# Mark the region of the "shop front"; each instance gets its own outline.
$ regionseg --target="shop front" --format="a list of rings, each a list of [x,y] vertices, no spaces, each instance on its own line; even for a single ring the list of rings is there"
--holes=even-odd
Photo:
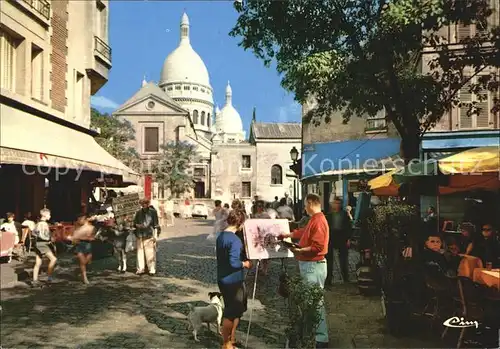
[[[35,116],[3,104],[1,106],[0,131],[0,216],[9,211],[14,212],[19,219],[27,212],[32,212],[35,217],[41,208],[46,207],[51,209],[54,221],[73,221],[78,214],[85,211],[92,188],[92,183],[98,178],[112,178],[121,184],[125,182],[135,183],[140,179],[136,173],[104,150],[94,139],[91,131],[82,127],[75,128],[40,117]]]
[[[422,139],[421,156],[423,160],[435,159],[439,159],[456,154],[469,149],[484,147],[496,147],[500,150],[500,130],[496,129],[490,130],[453,131],[441,132],[427,132]],[[461,192],[440,197],[438,203],[438,196],[434,195],[425,195],[421,196],[421,205],[422,215],[425,215],[425,213],[430,206],[436,207],[440,206],[440,214],[450,220],[455,220],[460,219],[467,208],[473,200],[485,200],[481,197],[474,197],[480,193]]]
[[[328,212],[331,200],[335,197],[342,197],[344,207],[348,205],[355,207],[355,194],[366,184],[367,172],[376,174],[385,169],[389,169],[394,166],[393,161],[400,148],[400,140],[396,138],[351,140],[339,142],[319,143],[303,146],[302,163],[302,183],[306,194],[311,193],[318,194],[322,199],[324,209]]]

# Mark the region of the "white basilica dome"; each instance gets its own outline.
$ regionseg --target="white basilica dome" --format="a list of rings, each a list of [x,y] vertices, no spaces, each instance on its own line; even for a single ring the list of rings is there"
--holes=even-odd
[[[241,117],[237,110],[233,107],[232,102],[232,90],[229,81],[226,90],[226,102],[224,106],[221,110],[216,116],[216,131],[222,133],[233,134],[237,134],[243,132],[243,126]]]
[[[161,73],[159,85],[162,86],[166,84],[177,82],[186,82],[203,85],[209,87],[210,84],[208,71],[202,59],[191,46],[189,36],[189,20],[187,14],[184,12],[181,22],[181,38],[179,46],[165,59]]]

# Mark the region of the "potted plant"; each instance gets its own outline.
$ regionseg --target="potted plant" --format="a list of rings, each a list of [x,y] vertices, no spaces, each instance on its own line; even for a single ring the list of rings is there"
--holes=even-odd
[[[411,315],[409,300],[405,291],[409,284],[407,280],[412,271],[411,262],[403,257],[402,251],[407,247],[412,247],[412,251],[417,251],[419,226],[421,225],[417,207],[400,202],[390,202],[374,208],[372,213],[368,218],[369,231],[372,236],[374,254],[381,278],[382,304],[389,331],[394,335],[402,334],[403,330],[410,328],[408,324]]]
[[[309,283],[303,280],[299,274],[288,279],[288,295],[289,313],[288,326],[285,332],[287,336],[288,342],[287,348],[308,349],[315,347],[316,339],[316,330],[320,321],[320,308],[323,304],[324,296],[324,290],[316,284]]]

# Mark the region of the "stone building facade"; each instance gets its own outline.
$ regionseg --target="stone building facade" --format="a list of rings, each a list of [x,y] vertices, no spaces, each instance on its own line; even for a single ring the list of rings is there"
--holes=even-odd
[[[233,198],[252,199],[256,194],[267,200],[272,200],[274,196],[283,197],[285,192],[292,194],[290,187],[292,180],[286,176],[290,163],[290,151],[293,146],[300,149],[301,125],[297,123],[260,123],[254,118],[250,127],[250,134],[248,139],[243,127],[242,119],[236,108],[236,104],[241,95],[234,93],[228,80],[225,92],[225,104],[221,109],[213,104],[214,91],[211,86],[208,71],[203,61],[193,48],[190,39],[190,26],[188,16],[184,12],[180,24],[180,39],[178,47],[168,55],[164,62],[159,83],[143,81],[142,87],[112,114],[118,117],[130,121],[136,132],[135,140],[131,143],[142,159],[147,161],[160,152],[161,145],[170,142],[189,142],[196,147],[197,157],[190,166],[194,179],[194,189],[183,196],[199,199],[218,199],[229,203]],[[152,195],[162,198],[171,197],[168,191],[156,186],[159,190]]]
[[[66,219],[81,209],[81,204],[87,201],[89,183],[102,174],[122,175],[135,174],[98,145],[93,138],[98,132],[90,128],[90,98],[107,82],[111,63],[111,49],[108,44],[108,0],[91,1],[3,0],[0,7],[0,154],[0,197],[8,197],[13,199],[0,202],[0,216],[9,210],[17,213],[20,218],[24,212],[30,211],[35,213],[45,205],[52,209],[54,219]]]

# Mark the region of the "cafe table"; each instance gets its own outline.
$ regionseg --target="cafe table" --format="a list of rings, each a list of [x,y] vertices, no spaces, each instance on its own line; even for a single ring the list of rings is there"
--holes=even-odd
[[[462,276],[473,279],[473,276],[474,270],[483,268],[484,267],[482,262],[481,259],[473,256],[467,255],[462,255],[462,254],[459,256],[463,257],[459,265],[458,270],[458,276]]]
[[[482,268],[476,268],[473,272],[473,281],[480,284],[486,285],[486,286],[495,288],[500,291],[500,269],[495,269],[489,270]]]

